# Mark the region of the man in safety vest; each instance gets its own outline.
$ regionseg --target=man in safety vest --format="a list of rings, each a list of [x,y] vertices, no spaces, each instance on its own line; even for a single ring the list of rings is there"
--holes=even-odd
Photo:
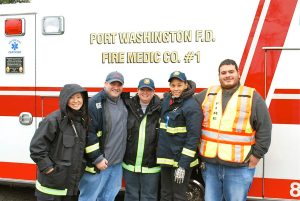
[[[202,124],[202,134],[200,142],[199,151],[202,162],[201,165],[202,174],[205,184],[205,201],[218,201],[222,200],[231,201],[245,201],[252,182],[256,166],[260,160],[268,150],[271,142],[271,131],[272,125],[267,106],[261,96],[252,88],[240,85],[240,77],[238,67],[235,61],[226,58],[219,66],[219,78],[220,86],[213,86],[194,96],[201,106],[204,117]]]

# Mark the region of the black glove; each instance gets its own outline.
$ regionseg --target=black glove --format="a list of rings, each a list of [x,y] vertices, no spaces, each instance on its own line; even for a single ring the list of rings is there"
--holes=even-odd
[[[179,184],[183,183],[185,174],[185,169],[181,167],[179,167],[175,170],[174,175],[175,178],[174,181]]]

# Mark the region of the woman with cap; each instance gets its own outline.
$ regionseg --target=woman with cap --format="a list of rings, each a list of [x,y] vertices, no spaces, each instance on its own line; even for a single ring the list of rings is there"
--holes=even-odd
[[[123,172],[125,183],[125,201],[157,201],[158,197],[158,191],[160,172],[160,168],[156,161],[156,152],[157,146],[160,111],[160,100],[157,95],[154,94],[155,88],[153,80],[149,78],[143,78],[139,83],[137,93],[135,96],[130,99],[124,100],[128,109],[127,132],[127,142],[126,151],[122,166],[124,171]]]
[[[187,200],[186,196],[186,192],[192,168],[198,164],[198,161],[196,151],[200,136],[200,128],[202,117],[199,106],[193,97],[195,92],[196,84],[192,81],[187,79],[184,73],[179,71],[176,71],[170,74],[169,80],[170,92],[164,94],[161,111],[161,117],[157,155],[157,163],[161,165],[161,201],[183,201]]]
[[[88,95],[86,90],[77,84],[66,84],[62,89],[59,96],[60,100],[59,101],[60,108],[49,115],[41,121],[30,143],[30,156],[37,165],[37,173],[36,190],[35,194],[38,201],[47,201],[51,200],[56,201],[69,201],[74,199],[75,201],[78,190],[79,181],[85,168],[84,151],[86,143],[87,129],[89,121],[88,112]]]

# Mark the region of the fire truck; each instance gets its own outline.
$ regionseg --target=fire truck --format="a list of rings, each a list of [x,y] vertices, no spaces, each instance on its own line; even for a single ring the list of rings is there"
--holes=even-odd
[[[102,89],[107,74],[112,71],[120,71],[125,77],[124,91],[135,94],[139,80],[145,77],[153,78],[156,86],[156,93],[161,94],[168,91],[168,77],[171,72],[178,70],[185,72],[188,78],[196,82],[198,92],[212,85],[218,85],[218,64],[226,58],[234,59],[239,65],[242,84],[255,88],[265,100],[270,112],[273,124],[272,139],[269,151],[257,166],[254,180],[249,193],[249,199],[300,200],[300,78],[300,3],[296,0],[232,0],[222,1],[188,0],[184,1],[170,0],[158,0],[146,1],[130,0],[102,1],[32,0],[28,3],[0,4],[0,160],[0,183],[34,184],[36,177],[36,166],[30,158],[29,147],[30,141],[40,121],[51,112],[58,108],[58,95],[62,86],[67,83],[77,83],[86,88],[90,97]],[[195,177],[191,180],[188,194],[191,198],[202,197],[203,185],[200,178]]]

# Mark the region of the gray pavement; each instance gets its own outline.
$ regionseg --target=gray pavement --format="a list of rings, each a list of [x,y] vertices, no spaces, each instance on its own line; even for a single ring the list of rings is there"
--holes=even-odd
[[[27,187],[8,185],[4,185],[0,184],[0,201],[36,201],[36,199],[34,195],[34,188],[32,187]],[[123,195],[121,193],[116,199],[116,201],[123,201],[124,199]]]

